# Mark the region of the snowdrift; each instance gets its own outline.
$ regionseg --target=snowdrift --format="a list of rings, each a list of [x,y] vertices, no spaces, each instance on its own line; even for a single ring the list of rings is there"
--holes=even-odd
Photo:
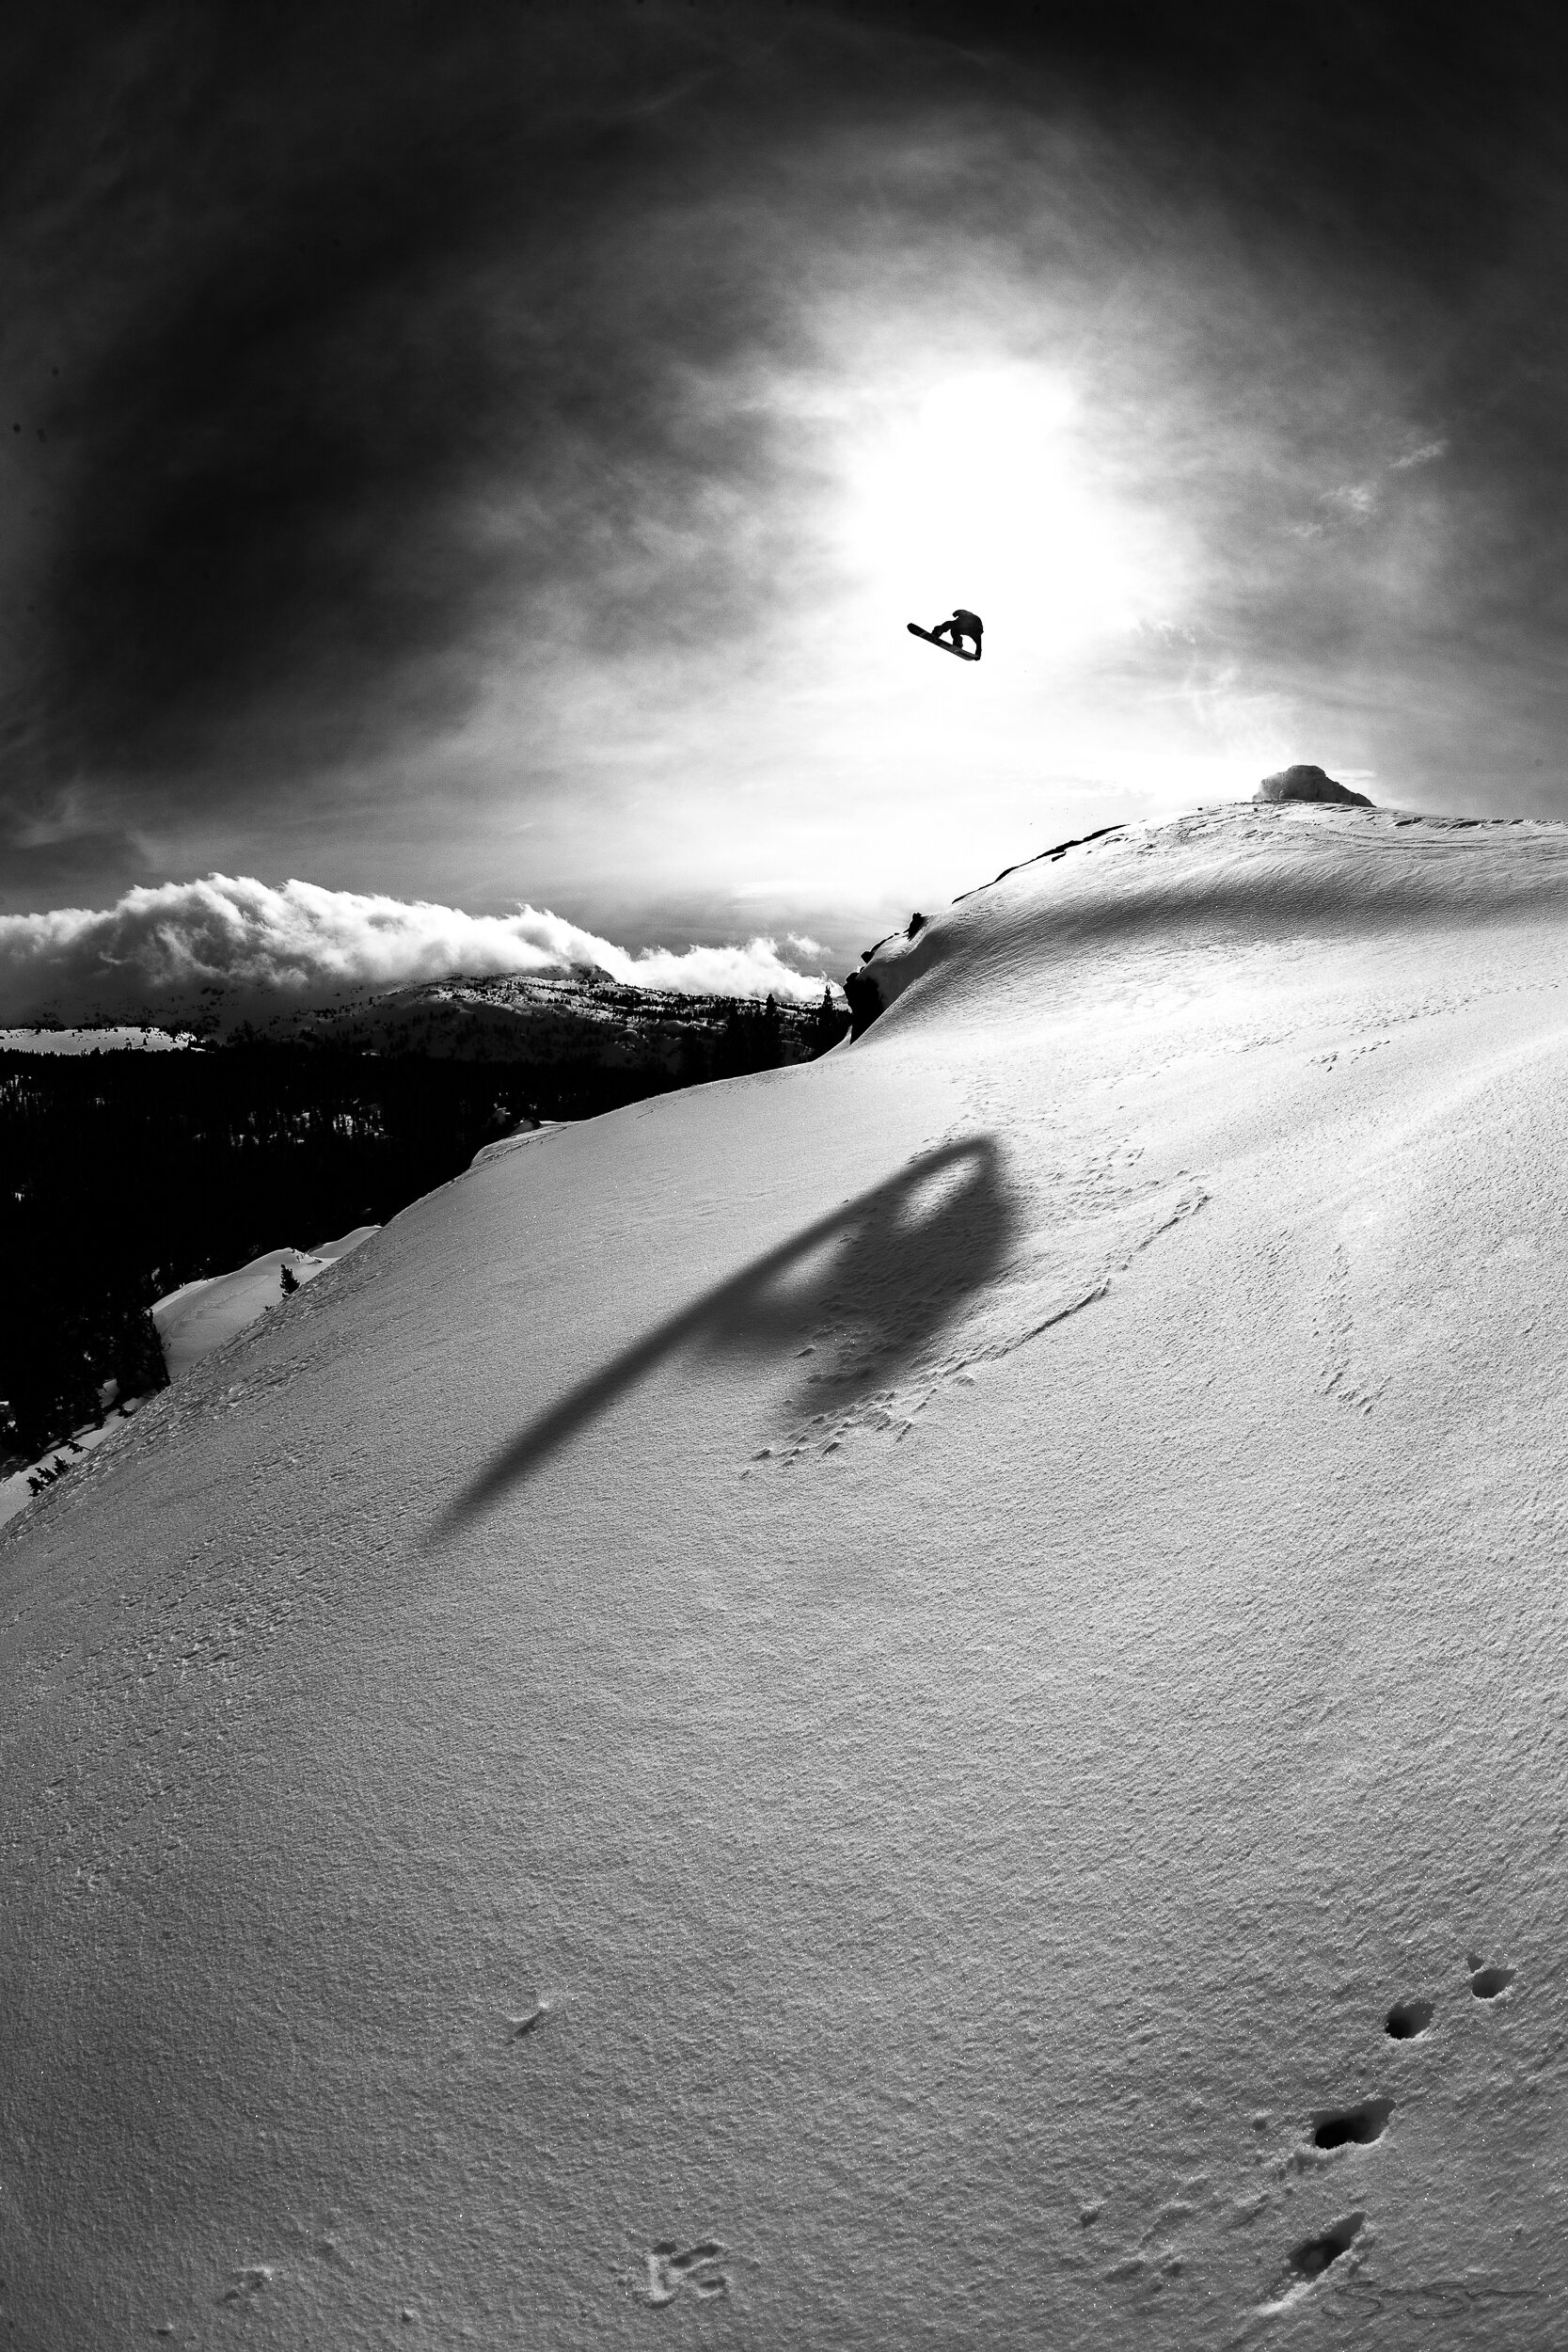
[[[381,1229],[369,1223],[303,1252],[289,1246],[272,1249],[224,1275],[195,1279],[156,1300],[151,1310],[169,1377],[175,1380],[281,1301],[281,1271],[287,1267],[295,1284],[303,1287]]]
[[[485,1159],[203,1361],[17,1521],[2,1546],[5,1875],[0,2240],[12,2339],[29,2345],[461,2343],[488,2346],[1188,2346],[1317,2341],[1326,2327],[1382,2346],[1557,2344],[1567,2330],[1562,1568],[1568,1476],[1568,832],[1287,804],[1125,830],[1022,867],[873,956],[882,1017],[821,1062],[651,1101]]]

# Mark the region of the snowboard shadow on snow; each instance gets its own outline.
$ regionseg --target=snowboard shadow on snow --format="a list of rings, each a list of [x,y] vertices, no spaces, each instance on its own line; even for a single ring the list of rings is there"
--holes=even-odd
[[[990,1136],[951,1143],[919,1155],[895,1176],[831,1212],[671,1316],[540,1415],[497,1455],[442,1517],[432,1535],[454,1533],[496,1502],[673,1354],[686,1347],[708,1355],[773,1355],[819,1334],[826,1320],[849,1326],[854,1341],[832,1384],[843,1395],[872,1383],[889,1381],[1005,1263],[1021,1219],[1001,1180],[999,1148]]]

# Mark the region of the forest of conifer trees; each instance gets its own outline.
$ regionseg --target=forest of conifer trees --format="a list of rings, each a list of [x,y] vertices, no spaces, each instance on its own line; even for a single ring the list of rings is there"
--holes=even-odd
[[[379,1223],[467,1168],[479,1149],[530,1119],[586,1119],[662,1091],[807,1058],[837,1041],[846,1020],[826,1006],[814,1017],[768,1005],[735,1004],[721,1025],[689,1041],[676,1073],[655,1061],[610,1070],[585,1056],[538,1064],[353,1054],[313,1044],[242,1042],[170,1053],[0,1054],[0,1248],[8,1270],[6,1313],[0,1321],[0,1469],[33,1460],[99,1415],[107,1383],[128,1397],[164,1385],[163,1359],[149,1311],[154,1299],[187,1281],[227,1271],[277,1246],[308,1248],[365,1223]]]

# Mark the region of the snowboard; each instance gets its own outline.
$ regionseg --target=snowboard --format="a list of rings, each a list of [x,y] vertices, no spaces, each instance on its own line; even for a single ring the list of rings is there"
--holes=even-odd
[[[966,661],[977,661],[980,657],[979,652],[970,653],[943,639],[938,639],[929,631],[911,622],[907,627],[910,632]]]

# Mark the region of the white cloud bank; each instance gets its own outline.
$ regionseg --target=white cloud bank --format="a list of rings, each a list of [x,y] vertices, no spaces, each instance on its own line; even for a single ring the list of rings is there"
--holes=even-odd
[[[308,1001],[348,987],[388,988],[456,976],[599,971],[620,981],[662,989],[802,1001],[820,995],[824,977],[799,972],[782,961],[775,941],[760,936],[742,946],[627,951],[549,913],[526,906],[507,916],[476,915],[441,904],[330,890],[293,879],[277,889],[252,878],[211,875],[204,880],[133,888],[108,910],[68,909],[0,917],[0,1019],[121,1017],[132,1011],[184,1009],[213,986],[250,997]]]

